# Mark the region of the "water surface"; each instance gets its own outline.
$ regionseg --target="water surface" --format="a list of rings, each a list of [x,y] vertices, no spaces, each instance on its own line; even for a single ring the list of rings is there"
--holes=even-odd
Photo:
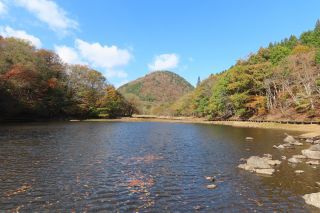
[[[260,176],[237,169],[240,158],[270,153],[278,160],[283,155],[288,157],[299,152],[304,147],[282,151],[272,149],[272,145],[282,143],[285,131],[275,130],[239,128],[201,124],[142,122],[129,123],[121,122],[63,122],[61,123],[13,124],[0,126],[0,210],[39,211],[53,210],[102,211],[137,211],[146,212],[181,211],[228,212],[277,211],[314,212],[318,210],[305,204],[301,196],[307,193],[319,192],[314,182],[319,181],[320,171],[304,164],[299,164],[295,167],[288,165],[286,161],[276,169],[280,170],[272,177]],[[216,176],[218,188],[210,191],[206,187],[209,183],[203,176]],[[297,169],[305,169],[305,174],[297,175],[293,172]],[[243,139],[248,136],[256,138],[251,143]]]

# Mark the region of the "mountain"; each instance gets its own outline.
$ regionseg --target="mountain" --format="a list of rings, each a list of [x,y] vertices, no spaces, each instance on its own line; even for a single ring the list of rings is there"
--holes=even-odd
[[[194,87],[182,77],[172,72],[168,71],[156,71],[151,73],[150,73],[143,77],[128,83],[120,87],[118,90],[126,99],[134,104],[138,109],[141,114],[152,114],[163,115],[167,114],[166,109],[174,102],[186,94],[192,91]]]

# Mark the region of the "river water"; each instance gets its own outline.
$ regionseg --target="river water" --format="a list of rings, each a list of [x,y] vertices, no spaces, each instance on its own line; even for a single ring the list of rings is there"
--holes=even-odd
[[[279,160],[283,155],[289,157],[307,146],[281,151],[272,149],[273,144],[283,143],[284,131],[260,129],[240,128],[202,124],[162,123],[154,122],[61,122],[59,123],[11,124],[0,126],[0,210],[5,210],[26,212],[60,211],[64,212],[74,210],[78,212],[92,211],[147,212],[251,212],[255,211],[271,212],[275,211],[300,212],[318,212],[315,208],[306,205],[301,196],[305,194],[320,191],[314,183],[320,180],[320,168],[313,168],[303,163],[294,167],[285,161],[278,167],[278,171],[271,177],[257,175],[238,169],[239,159],[269,153]],[[210,182],[203,177],[215,175],[217,188],[212,190],[205,188]],[[297,169],[303,169],[306,173],[299,175],[293,173]],[[245,141],[246,136],[254,137],[253,141]],[[291,134],[298,134],[293,132],[287,132]]]

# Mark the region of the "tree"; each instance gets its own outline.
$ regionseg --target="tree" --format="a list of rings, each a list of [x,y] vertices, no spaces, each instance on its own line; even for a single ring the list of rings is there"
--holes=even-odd
[[[198,76],[197,84],[196,87],[198,87],[200,85],[201,81],[200,80],[200,76]]]

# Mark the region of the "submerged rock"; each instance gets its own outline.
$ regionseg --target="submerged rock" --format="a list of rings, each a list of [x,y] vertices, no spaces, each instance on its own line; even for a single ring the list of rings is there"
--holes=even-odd
[[[307,204],[314,206],[318,208],[320,208],[320,192],[317,193],[307,194],[303,196],[304,199]]]
[[[288,158],[285,156],[281,156],[282,161],[283,160],[286,160]]]
[[[296,170],[295,173],[297,174],[301,174],[305,172],[302,170]]]
[[[272,175],[275,171],[275,169],[255,169],[254,171],[259,174]]]
[[[313,165],[319,165],[320,163],[319,161],[315,160],[309,160],[311,161],[307,161],[306,164]]]
[[[247,137],[244,139],[249,140],[253,140],[255,138],[251,137]]]

